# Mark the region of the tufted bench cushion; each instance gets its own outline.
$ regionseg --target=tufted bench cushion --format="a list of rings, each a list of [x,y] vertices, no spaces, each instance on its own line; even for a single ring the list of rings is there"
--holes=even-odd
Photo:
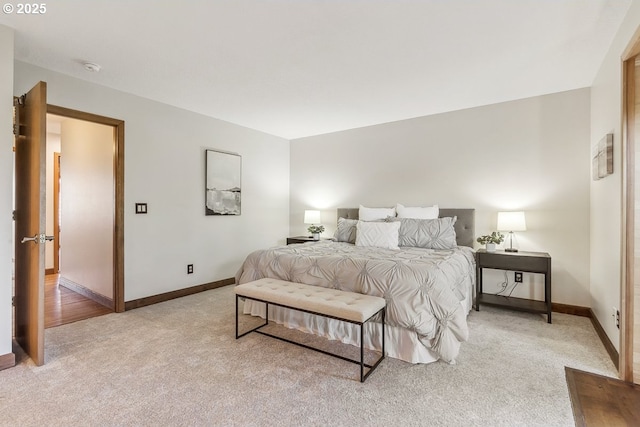
[[[350,321],[360,323],[364,322],[385,307],[386,303],[383,298],[333,289],[314,286],[269,278],[258,279],[235,287],[235,293],[240,296],[273,303]]]

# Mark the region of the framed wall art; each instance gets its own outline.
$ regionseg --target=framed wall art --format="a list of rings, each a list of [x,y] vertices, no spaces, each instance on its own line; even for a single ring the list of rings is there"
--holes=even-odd
[[[205,209],[206,215],[241,215],[241,157],[239,154],[218,150],[206,149],[206,186]]]
[[[601,179],[613,173],[613,134],[606,134],[597,144],[592,147],[592,179],[597,180]]]

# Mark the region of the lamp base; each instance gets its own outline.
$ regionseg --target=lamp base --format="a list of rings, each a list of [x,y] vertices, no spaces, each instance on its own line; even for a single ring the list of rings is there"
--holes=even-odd
[[[518,252],[518,249],[514,248],[507,248],[503,250],[506,252]]]

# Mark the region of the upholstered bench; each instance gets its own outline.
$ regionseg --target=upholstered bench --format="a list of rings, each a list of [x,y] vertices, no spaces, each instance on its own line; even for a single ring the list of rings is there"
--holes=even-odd
[[[258,280],[242,284],[235,287],[236,301],[236,339],[253,332],[259,333],[326,354],[360,365],[360,381],[364,382],[367,378],[385,357],[384,336],[386,303],[383,298],[327,288],[320,287],[268,278]],[[286,339],[260,330],[269,323],[269,305],[273,305],[360,325],[360,360],[354,360]],[[266,310],[265,323],[239,335],[238,319],[239,301],[240,297],[266,303]],[[379,313],[381,313],[382,335],[382,348],[381,355],[373,365],[364,363],[364,324]],[[369,370],[364,374],[365,366]]]

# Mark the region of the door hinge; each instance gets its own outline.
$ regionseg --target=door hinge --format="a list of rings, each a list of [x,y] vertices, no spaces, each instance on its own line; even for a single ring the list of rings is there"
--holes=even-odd
[[[20,126],[19,124],[15,123],[13,126],[13,133],[15,137],[19,138],[23,138],[25,137],[24,126]]]
[[[12,299],[12,306],[15,307],[15,296],[13,296]]]
[[[12,218],[14,222],[16,219],[16,212],[14,209],[12,212]]]
[[[24,132],[20,132],[25,128],[20,126],[20,109],[24,106],[26,95],[21,95],[23,96],[13,98],[14,111],[13,124],[13,132],[14,136],[19,137],[24,136]]]

